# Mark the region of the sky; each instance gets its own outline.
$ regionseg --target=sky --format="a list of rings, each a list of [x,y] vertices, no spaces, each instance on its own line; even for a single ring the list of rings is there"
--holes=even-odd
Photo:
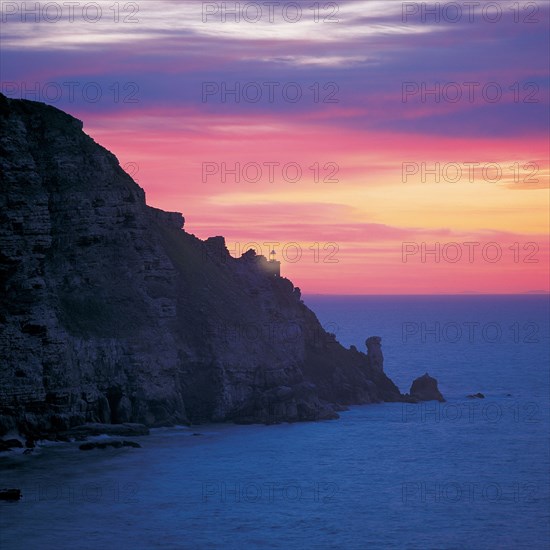
[[[83,120],[85,131],[119,158],[121,164],[146,192],[148,205],[185,214],[185,229],[201,238],[224,235],[229,251],[236,256],[251,247],[267,256],[274,249],[283,274],[308,294],[518,293],[549,290],[549,2],[499,1],[419,3],[388,0],[217,2],[162,0],[71,2],[1,2],[0,90],[9,97],[45,101]]]

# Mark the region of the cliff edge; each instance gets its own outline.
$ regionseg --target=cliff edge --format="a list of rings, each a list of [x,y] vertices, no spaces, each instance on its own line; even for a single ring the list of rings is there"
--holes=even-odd
[[[344,348],[322,328],[314,313],[301,302],[299,290],[287,279],[273,275],[265,258],[249,253],[239,258],[231,257],[221,236],[203,241],[183,230],[184,216],[146,206],[145,193],[120,166],[116,157],[83,132],[82,122],[50,106],[26,100],[11,100],[0,94],[0,430],[1,435],[13,429],[32,434],[58,432],[86,422],[118,423],[133,422],[153,426],[214,421],[267,422],[310,420],[333,417],[342,405],[402,400],[399,390],[383,372],[379,339],[369,339],[369,355]]]

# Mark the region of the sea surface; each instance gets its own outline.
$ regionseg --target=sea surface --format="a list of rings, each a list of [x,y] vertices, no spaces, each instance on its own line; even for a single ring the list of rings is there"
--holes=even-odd
[[[345,345],[364,350],[367,336],[381,335],[387,373],[405,393],[414,378],[426,372],[437,378],[447,403],[387,404],[352,407],[334,421],[263,426],[206,425],[153,430],[151,436],[135,438],[143,447],[80,452],[77,444],[47,444],[34,456],[13,455],[0,457],[0,486],[21,487],[25,498],[15,503],[0,502],[0,549],[153,549],[387,549],[549,549],[550,536],[549,402],[550,382],[549,298],[542,296],[524,296],[304,297],[324,326]],[[466,398],[481,391],[486,399]]]

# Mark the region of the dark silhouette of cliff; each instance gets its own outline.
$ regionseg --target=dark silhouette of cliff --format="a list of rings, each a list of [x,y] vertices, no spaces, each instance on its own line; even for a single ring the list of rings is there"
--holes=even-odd
[[[232,259],[221,236],[203,241],[183,230],[184,216],[146,206],[144,191],[122,170],[116,158],[82,131],[82,122],[48,105],[24,100],[11,100],[0,94],[0,434],[16,428],[25,433],[57,432],[87,422],[119,423],[136,422],[152,426],[205,421],[270,422],[331,419],[342,405],[400,400],[400,392],[382,371],[379,341],[371,341],[371,359],[359,351],[345,349],[323,330],[314,313],[301,302],[299,290],[288,280],[265,269],[266,259],[250,253]]]

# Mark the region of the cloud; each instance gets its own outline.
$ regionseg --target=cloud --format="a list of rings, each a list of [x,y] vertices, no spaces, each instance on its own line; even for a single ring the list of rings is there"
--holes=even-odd
[[[535,24],[524,21],[529,12],[511,0],[497,2],[503,12],[499,21],[490,22],[491,10],[480,2],[471,21],[466,2],[438,3],[439,18],[422,12],[424,3],[363,0],[322,1],[316,14],[312,0],[299,0],[302,18],[292,24],[293,10],[249,23],[253,7],[238,22],[224,21],[217,2],[160,0],[114,3],[110,0],[97,0],[102,15],[95,23],[93,10],[84,16],[79,2],[72,23],[66,10],[58,22],[44,20],[55,18],[53,3],[40,2],[40,22],[4,11],[24,3],[2,1],[2,89],[11,88],[10,96],[45,101],[82,119],[87,132],[114,152],[146,190],[149,202],[163,208],[184,210],[188,227],[202,236],[222,233],[233,239],[272,238],[303,241],[305,249],[313,243],[339,240],[343,256],[340,265],[287,266],[288,272],[307,284],[310,291],[346,288],[394,291],[405,288],[443,289],[538,288],[547,284],[520,264],[507,263],[501,281],[496,281],[494,266],[476,265],[465,271],[442,265],[403,268],[398,256],[401,241],[493,239],[503,243],[539,239],[547,223],[548,127],[549,105],[547,27],[550,4],[536,2]],[[474,162],[519,166],[518,174],[508,171],[497,184],[480,181],[479,169],[474,182],[403,181],[402,166],[406,161],[427,165]],[[295,185],[278,176],[273,184],[203,178],[203,162],[227,163],[300,162],[307,177]],[[338,184],[312,181],[311,165],[338,164]],[[495,103],[483,95],[484,87],[498,85],[503,95]],[[83,93],[87,86],[102,93],[96,102]],[[469,101],[468,83],[476,83],[476,100]],[[528,163],[537,163],[536,183],[529,175]],[[415,92],[403,97],[403,83],[411,83]],[[462,17],[450,22],[457,4]],[[458,85],[463,98],[452,100]],[[298,101],[291,100],[297,87],[301,93]],[[60,98],[52,99],[55,90],[62,90]],[[439,85],[438,98],[429,92]],[[205,83],[214,91],[205,95]]]

